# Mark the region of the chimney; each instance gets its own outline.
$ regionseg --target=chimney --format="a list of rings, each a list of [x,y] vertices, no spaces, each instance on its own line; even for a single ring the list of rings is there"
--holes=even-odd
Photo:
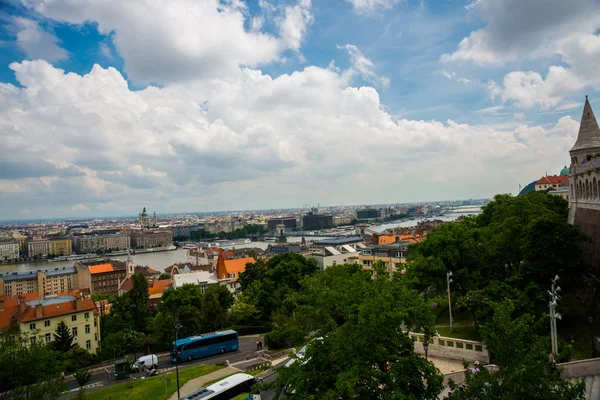
[[[43,317],[43,313],[42,306],[41,304],[37,304],[35,308],[36,313],[36,317],[37,319],[41,319]]]
[[[82,299],[81,297],[77,297],[75,301],[76,303],[76,308],[79,312],[80,311],[83,309],[83,304]]]
[[[18,296],[19,308],[19,313],[22,314],[24,313],[27,307],[27,305],[25,302],[26,300],[24,296]]]

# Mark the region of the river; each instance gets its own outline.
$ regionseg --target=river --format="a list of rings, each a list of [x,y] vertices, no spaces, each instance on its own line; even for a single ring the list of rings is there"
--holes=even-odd
[[[148,266],[154,269],[161,271],[170,266],[176,263],[185,262],[187,250],[181,249],[176,250],[152,253],[148,253],[136,254],[131,256],[136,265]],[[0,273],[13,272],[24,272],[60,268],[73,265],[75,261],[59,261],[55,262],[43,261],[38,262],[29,262],[14,264],[6,264],[0,265]],[[414,226],[418,221],[436,219],[447,221],[451,221],[463,215],[469,215],[474,213],[459,213],[446,214],[440,217],[436,217],[421,219],[407,220],[399,222],[388,223],[368,228],[377,233],[389,228]],[[246,244],[242,244],[234,246],[224,246],[225,249],[233,248],[237,249],[251,247],[266,249],[269,244],[273,244],[273,242],[253,242]],[[307,235],[305,240],[310,241],[320,240],[328,237],[326,236],[311,236]],[[288,242],[293,243],[301,242],[301,237],[293,236],[295,237],[288,237]],[[127,256],[115,256],[110,258],[126,261]],[[344,233],[350,235],[354,233],[353,228]]]
[[[154,269],[161,271],[175,263],[186,262],[186,254],[187,250],[180,248],[176,250],[151,253],[147,253],[135,254],[131,256],[136,265],[148,266]],[[58,261],[54,262],[46,261],[28,262],[13,264],[0,265],[0,273],[13,272],[25,272],[58,268],[69,266],[73,266],[74,261]],[[275,242],[252,242],[250,243],[223,247],[227,249],[233,248],[237,249],[250,247],[266,249],[269,244],[273,244]],[[327,237],[315,236],[306,236],[306,239],[310,241],[324,239]],[[301,241],[301,237],[289,237],[288,242],[293,243]],[[114,256],[110,258],[126,261],[127,256]]]

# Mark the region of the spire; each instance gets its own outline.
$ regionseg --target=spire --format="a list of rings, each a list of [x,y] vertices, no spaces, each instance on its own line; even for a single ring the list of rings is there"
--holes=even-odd
[[[600,129],[590,104],[588,100],[588,96],[586,94],[586,99],[581,120],[581,124],[576,142],[570,152],[592,148],[600,148]]]

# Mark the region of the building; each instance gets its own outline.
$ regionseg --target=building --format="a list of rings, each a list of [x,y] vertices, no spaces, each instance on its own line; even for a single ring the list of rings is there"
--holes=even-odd
[[[72,242],[71,238],[55,238],[49,240],[49,254],[53,256],[69,255],[73,253],[72,248]]]
[[[124,280],[134,273],[134,266],[133,262],[129,261],[126,263],[118,263],[114,262],[96,265],[92,265],[88,266],[91,293],[96,294],[119,294],[119,288]]]
[[[0,242],[0,262],[18,260],[20,255],[19,248],[19,243],[16,241],[7,241],[3,242]]]
[[[330,215],[320,214],[316,214],[312,212],[308,212],[303,218],[303,229],[306,230],[321,229],[331,227],[333,226],[333,217]]]
[[[75,236],[73,239],[75,251],[80,254],[84,254],[95,253],[99,251],[105,249],[105,243],[103,235],[86,235],[84,236]]]
[[[255,263],[256,261],[253,257],[249,257],[233,259],[225,259],[222,255],[218,259],[216,270],[216,274],[221,284],[226,285],[231,292],[235,292],[240,287],[238,281],[240,274],[244,272],[247,264],[250,263]]]
[[[131,234],[131,248],[144,248],[163,247],[171,245],[173,241],[172,236],[172,230],[156,230],[154,231],[149,231],[135,232]]]
[[[144,277],[148,284],[149,289],[160,276],[160,272],[151,268],[147,266],[144,267],[140,266],[135,266],[133,274],[126,274],[125,278],[120,282],[118,289],[118,295],[120,296],[129,291],[133,288],[133,278],[134,274],[140,274]]]
[[[172,280],[172,286],[175,290],[179,288],[186,284],[192,284],[200,286],[203,294],[210,285],[218,285],[219,281],[216,276],[214,272],[200,271],[186,273],[173,275]]]
[[[18,328],[21,335],[27,335],[32,341],[37,340],[47,344],[53,341],[58,324],[62,322],[66,324],[74,338],[74,343],[91,352],[96,352],[100,339],[100,322],[99,313],[93,301],[78,294],[74,296],[70,295],[48,297],[44,299],[28,299],[24,296],[4,296],[0,302],[0,314],[6,314],[0,320],[0,329],[6,331],[10,329],[12,324],[14,328]],[[6,316],[10,316],[7,323]]]
[[[368,246],[361,250],[359,258],[361,264],[364,270],[369,270],[373,271],[373,264],[377,261],[381,261],[390,274],[397,271],[403,271],[406,263],[406,259],[408,244],[400,241],[395,243],[370,246]]]
[[[118,234],[103,235],[103,239],[104,251],[112,251],[125,250],[131,248],[130,240],[130,236],[127,234],[120,233]]]
[[[587,96],[586,97],[580,127],[577,139],[570,151],[571,164],[569,169],[570,197],[569,222],[577,225],[591,237],[591,241],[583,244],[585,263],[598,270],[600,263],[600,223],[600,195],[598,186],[600,182],[600,130]]]
[[[25,273],[12,273],[0,274],[0,296],[15,295],[19,295],[27,293],[38,293],[42,299],[48,296],[76,289],[88,289],[90,286],[81,286],[80,283],[78,270],[74,267],[63,267],[53,269],[33,271]]]
[[[291,216],[286,217],[272,218],[271,218],[267,220],[267,227],[268,231],[274,231],[277,225],[284,225],[286,229],[296,229],[298,226],[298,222],[296,218]]]
[[[155,280],[149,288],[149,293],[148,308],[153,310],[157,310],[160,303],[165,290],[169,289],[172,285],[172,279],[166,279],[162,280]]]
[[[192,225],[180,225],[172,227],[171,228],[173,238],[190,238],[192,233],[192,232],[196,232],[204,230],[204,224],[194,224]]]
[[[157,220],[155,211],[154,213],[152,222],[151,223],[150,218],[147,213],[145,207],[143,207],[143,211],[138,215],[138,223],[142,229],[147,229],[151,227],[156,227]]]
[[[304,256],[307,258],[315,259],[319,268],[322,269],[337,265],[358,263],[359,259],[359,252],[353,247],[349,245],[343,245],[338,247],[328,246]]]
[[[381,218],[381,210],[368,207],[364,209],[360,209],[356,211],[356,219],[360,221],[369,220],[375,220]]]
[[[267,246],[266,253],[269,254],[273,254],[278,255],[276,254],[291,253],[301,253],[304,249],[299,244],[295,244],[289,243],[291,244],[270,244]]]
[[[341,237],[316,241],[309,245],[309,252],[313,253],[318,252],[324,248],[329,247],[338,247],[342,246],[347,245],[355,249],[357,248],[358,244],[362,244],[363,238],[359,236],[353,236],[349,237]]]
[[[23,234],[22,234],[18,231],[13,231],[11,235],[13,239],[17,241],[19,245],[19,249],[21,254],[25,255],[26,251],[27,251],[26,244],[27,236]]]
[[[50,245],[49,240],[45,239],[33,239],[35,240],[30,240],[26,242],[27,247],[27,251],[28,257],[37,259],[41,258],[45,258],[48,256],[50,249]]]
[[[352,223],[352,219],[350,216],[338,215],[337,215],[333,217],[334,226],[335,224],[336,226],[343,225],[349,225]]]

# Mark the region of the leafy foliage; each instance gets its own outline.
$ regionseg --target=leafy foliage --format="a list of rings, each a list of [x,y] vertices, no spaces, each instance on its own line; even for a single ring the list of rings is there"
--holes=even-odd
[[[75,372],[74,377],[80,387],[82,387],[88,383],[92,376],[92,371],[90,370],[84,369],[80,369]]]

